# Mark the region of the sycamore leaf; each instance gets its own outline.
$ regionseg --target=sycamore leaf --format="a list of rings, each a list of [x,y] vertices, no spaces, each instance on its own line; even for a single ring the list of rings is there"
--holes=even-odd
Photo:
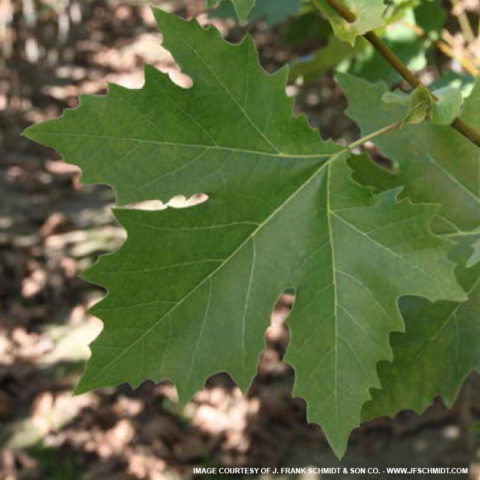
[[[463,96],[461,92],[458,88],[447,87],[433,91],[433,95],[437,98],[437,101],[433,102],[433,107],[430,116],[430,121],[435,124],[440,125],[450,125],[456,117],[460,115],[463,104]]]
[[[385,156],[391,159],[400,167],[398,175],[382,174],[384,188],[404,187],[403,194],[416,202],[440,203],[440,215],[434,226],[438,233],[453,233],[461,231],[469,232],[478,228],[480,224],[480,182],[478,174],[480,162],[480,149],[449,126],[438,126],[426,122],[420,125],[408,126],[384,136],[377,138],[374,142]],[[407,110],[405,106],[385,103],[380,100],[389,89],[384,82],[370,83],[355,77],[339,74],[339,82],[347,97],[349,103],[347,114],[358,123],[364,136],[386,125],[401,120],[405,115]],[[480,129],[480,81],[477,81],[466,103],[461,118],[474,128]],[[367,172],[362,177],[368,185]],[[377,105],[374,110],[370,105]]]
[[[239,21],[239,22],[243,23],[247,21],[248,15],[254,6],[255,4],[255,0],[231,0],[233,4],[235,12]],[[206,8],[213,8],[217,4],[218,4],[220,0],[206,0]]]
[[[440,266],[433,257],[428,261],[424,255],[433,247],[428,225],[436,209],[431,206],[414,206],[405,201],[398,203],[395,198],[398,191],[390,190],[374,198],[367,190],[361,190],[349,176],[349,171],[333,164],[326,173],[325,192],[321,202],[326,206],[326,242],[321,250],[307,257],[311,274],[298,293],[294,309],[290,317],[291,343],[286,355],[286,361],[296,367],[296,394],[309,400],[308,418],[321,424],[338,456],[342,454],[351,426],[359,424],[360,416],[356,406],[364,403],[369,397],[368,384],[379,387],[373,367],[380,358],[391,359],[390,346],[384,341],[388,331],[402,330],[402,320],[397,305],[397,299],[410,288],[409,282],[416,283],[428,273],[432,279],[444,274],[430,270]],[[318,274],[326,267],[329,271],[327,278]]]
[[[423,0],[410,0],[394,7],[389,0],[389,8],[385,11],[384,18],[386,25],[378,33],[382,40],[411,71],[421,71],[427,66],[427,54],[434,40],[438,38],[438,34],[445,20],[445,10],[442,6],[442,0],[427,1]],[[382,79],[390,84],[398,82],[401,78],[399,74],[384,58],[380,53],[365,41],[365,47],[362,53],[357,54],[349,69],[351,73],[371,81]],[[425,36],[419,36],[417,31],[412,31],[411,25],[416,25],[424,31]]]
[[[262,19],[269,29],[280,23],[286,20],[289,16],[298,14],[301,6],[301,0],[256,0],[253,7],[248,14],[248,22],[252,23]],[[210,17],[227,18],[238,20],[238,14],[231,0],[215,0],[213,1],[207,0],[207,6],[212,8],[216,6],[218,7],[210,13]],[[243,21],[247,21],[244,17]]]
[[[386,415],[392,416],[402,409],[412,409],[421,414],[435,396],[440,395],[449,407],[451,407],[466,376],[474,369],[480,369],[480,265],[470,269],[465,267],[466,260],[471,252],[471,242],[480,236],[457,237],[459,243],[452,253],[452,257],[459,265],[456,273],[459,281],[469,296],[467,302],[440,302],[432,303],[427,300],[409,297],[402,300],[401,308],[406,324],[406,334],[392,334],[392,344],[394,351],[394,363],[380,363],[379,372],[382,383],[382,389],[372,391],[372,400],[366,403],[363,410],[364,420]]]
[[[305,58],[301,58],[291,66],[290,75],[291,80],[301,76],[306,83],[311,82],[318,78],[328,70],[345,63],[349,61],[364,50],[366,46],[365,41],[358,39],[353,47],[349,44],[339,39],[333,34],[327,39],[327,45],[315,52],[313,56],[308,56]]]
[[[353,46],[357,37],[375,29],[383,26],[385,22],[383,15],[385,8],[383,0],[340,0],[357,16],[356,21],[350,23],[340,15],[324,0],[314,0],[316,4],[330,22],[337,37],[349,43]]]
[[[355,179],[380,191],[404,184],[404,194],[417,202],[437,202],[441,205],[439,217],[434,225],[438,232],[446,233],[458,243],[451,256],[459,265],[456,272],[457,278],[467,292],[469,298],[465,303],[445,302],[432,303],[420,298],[404,298],[400,307],[406,323],[406,334],[392,334],[393,364],[381,364],[379,371],[382,389],[373,391],[373,399],[365,405],[363,415],[365,420],[379,415],[392,415],[402,409],[411,408],[420,413],[430,404],[434,396],[439,395],[451,406],[466,375],[480,366],[480,265],[476,265],[478,260],[480,213],[480,188],[478,174],[480,166],[480,150],[449,127],[424,124],[415,128],[407,127],[375,141],[383,153],[399,164],[396,174],[389,173],[370,161],[355,162]],[[383,84],[372,84],[350,77],[341,77],[341,83],[349,102],[348,114],[357,121],[364,133],[374,130],[378,117],[367,114],[363,106],[379,100],[386,88]],[[466,104],[463,119],[475,128],[479,128],[480,82],[478,82]],[[377,114],[381,121],[390,122],[403,114],[396,106],[383,104]]]
[[[466,266],[469,268],[475,265],[479,262],[480,262],[480,232],[478,232],[478,237],[474,243],[472,245],[473,251],[471,255],[467,261]]]
[[[432,299],[461,300],[464,294],[453,275],[453,264],[445,257],[450,244],[432,235],[428,227],[436,207],[397,201],[395,190],[377,196],[351,179],[345,152],[337,145],[322,141],[302,117],[292,116],[292,100],[285,97],[286,69],[269,76],[260,67],[252,40],[248,37],[238,46],[226,43],[214,29],[203,29],[194,21],[187,22],[159,10],[153,10],[166,45],[185,73],[193,79],[193,88],[182,89],[170,82],[169,77],[148,66],[145,87],[135,91],[111,85],[107,97],[82,97],[79,109],[65,111],[64,116],[27,129],[26,136],[58,149],[67,160],[83,168],[83,182],[112,184],[120,205],[155,199],[164,201],[178,194],[206,193],[209,201],[193,208],[156,211],[117,209],[114,213],[129,235],[117,253],[102,257],[84,276],[108,289],[108,295],[91,310],[103,320],[106,327],[92,346],[92,356],[76,391],[128,382],[135,386],[145,379],[171,378],[184,399],[201,387],[207,375],[227,370],[244,390],[254,375],[270,313],[278,295],[288,288],[296,288],[296,302],[289,320],[292,335],[288,358],[296,370],[296,391],[309,402],[309,420],[320,423],[337,455],[343,454],[350,430],[359,423],[362,404],[369,398],[369,388],[379,385],[376,371],[377,361],[391,358],[388,333],[403,328],[396,301],[403,295],[419,295]]]
[[[248,21],[253,22],[260,19],[264,19],[267,26],[270,28],[280,23],[290,16],[298,13],[301,5],[301,0],[256,0],[254,8],[251,10]]]

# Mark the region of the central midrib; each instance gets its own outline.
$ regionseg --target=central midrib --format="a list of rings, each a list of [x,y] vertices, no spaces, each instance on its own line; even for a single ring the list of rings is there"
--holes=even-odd
[[[335,425],[335,437],[338,438],[339,420],[338,416],[339,412],[337,396],[338,378],[338,305],[337,290],[338,290],[336,278],[335,254],[334,250],[333,233],[331,219],[333,212],[330,207],[330,168],[327,169],[326,196],[327,220],[331,254],[332,276],[332,281],[334,293],[334,330],[335,328],[334,337],[334,347],[333,351],[334,357],[334,370],[333,389],[332,394],[333,394]]]

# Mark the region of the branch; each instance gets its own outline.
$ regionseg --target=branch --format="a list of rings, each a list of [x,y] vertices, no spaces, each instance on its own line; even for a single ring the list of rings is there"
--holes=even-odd
[[[369,41],[372,45],[385,59],[413,88],[415,88],[422,85],[422,83],[415,74],[411,72],[394,52],[373,32],[364,33],[364,38]]]
[[[387,45],[373,32],[368,32],[363,36],[385,59],[413,88],[423,85],[416,75],[408,69],[405,65]],[[455,129],[474,144],[480,147],[480,133],[468,125],[463,122],[460,118],[456,118],[451,125]],[[350,23],[354,23],[357,17],[351,10],[338,0],[325,0],[333,9],[347,21]]]

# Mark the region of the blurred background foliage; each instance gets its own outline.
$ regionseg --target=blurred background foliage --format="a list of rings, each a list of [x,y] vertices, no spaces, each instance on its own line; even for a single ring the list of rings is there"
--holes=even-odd
[[[467,82],[468,78],[463,74],[478,75],[480,62],[480,47],[478,41],[478,19],[469,20],[469,13],[478,13],[478,3],[470,1],[453,0],[444,8],[446,2],[439,0],[387,0],[384,16],[385,27],[376,32],[406,65],[411,70],[418,72],[429,66],[440,68],[439,63],[435,56],[436,50],[458,64],[457,72],[459,82]],[[258,0],[250,13],[248,22],[264,21],[266,26],[270,28],[283,23],[284,28],[279,30],[288,44],[299,45],[312,39],[324,39],[324,46],[297,59],[293,64],[290,78],[308,82],[316,78],[330,69],[356,74],[372,81],[381,79],[388,82],[399,81],[399,76],[367,42],[359,38],[353,47],[334,36],[329,23],[320,17],[311,2],[299,0],[281,0],[274,2],[267,0]],[[207,4],[211,9],[210,16],[215,17],[237,19],[230,0],[207,0]],[[458,25],[449,30],[447,23],[449,7],[450,14],[456,17]],[[447,81],[453,81],[451,76]]]
[[[101,322],[87,314],[88,307],[104,293],[76,276],[93,262],[97,255],[119,247],[125,236],[108,211],[114,200],[110,188],[80,185],[78,169],[63,163],[55,153],[19,137],[24,126],[58,115],[65,107],[76,107],[78,94],[104,94],[108,81],[138,89],[143,83],[142,63],[149,63],[168,73],[183,88],[192,84],[162,45],[148,6],[143,0],[0,0],[0,480],[35,479],[190,479],[193,465],[286,466],[310,465],[338,466],[319,428],[306,423],[304,401],[290,398],[294,372],[280,360],[288,342],[288,331],[283,322],[294,300],[288,295],[281,297],[272,315],[257,375],[249,394],[243,397],[227,375],[213,376],[182,411],[177,408],[175,387],[167,381],[156,385],[146,382],[134,392],[126,385],[73,397],[71,393],[88,353],[87,344],[99,333]],[[290,76],[286,94],[295,97],[295,112],[303,112],[324,137],[347,143],[358,136],[358,127],[343,114],[345,100],[335,81],[335,72],[348,72],[401,87],[405,84],[361,38],[352,46],[334,38],[329,24],[304,0],[258,0],[246,25],[238,24],[229,0],[158,0],[148,2],[187,18],[195,17],[201,24],[212,23],[226,39],[238,43],[248,30],[258,47],[260,60],[267,72],[290,64]],[[469,378],[454,408],[447,411],[438,399],[422,416],[406,411],[391,419],[377,419],[354,431],[343,465],[471,466],[470,480],[480,478],[479,418],[480,398],[477,375]],[[480,68],[480,0],[388,0],[385,15],[388,24],[376,33],[428,84],[437,87],[449,82],[468,89]],[[379,162],[387,162],[369,145],[369,151]]]

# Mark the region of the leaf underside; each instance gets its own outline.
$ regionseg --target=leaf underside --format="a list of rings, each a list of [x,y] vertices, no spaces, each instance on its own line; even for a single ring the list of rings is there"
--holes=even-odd
[[[151,199],[167,200],[175,195],[208,194],[208,201],[191,209],[148,211],[120,208],[114,214],[129,234],[126,242],[115,254],[103,256],[84,276],[91,282],[104,286],[109,293],[91,312],[103,319],[105,328],[92,346],[92,354],[76,392],[128,382],[134,386],[146,379],[172,379],[184,400],[202,385],[206,377],[218,371],[228,371],[243,390],[254,376],[270,313],[278,295],[288,288],[296,288],[295,305],[289,319],[291,338],[287,359],[296,369],[295,393],[309,401],[309,420],[321,424],[336,454],[343,455],[350,430],[359,423],[362,404],[370,398],[369,389],[379,386],[376,369],[378,361],[392,359],[388,333],[404,329],[397,302],[402,295],[420,295],[432,300],[460,301],[465,297],[453,274],[453,264],[445,256],[451,244],[431,234],[429,225],[437,207],[396,200],[398,189],[376,195],[353,180],[347,162],[348,154],[335,144],[322,141],[302,117],[292,116],[292,100],[284,96],[286,69],[269,76],[260,68],[253,43],[248,36],[238,47],[225,42],[213,28],[206,29],[159,10],[153,10],[165,43],[185,73],[193,79],[192,89],[180,89],[167,76],[148,66],[144,88],[132,91],[111,84],[105,97],[82,96],[79,108],[66,111],[62,117],[31,127],[25,133],[28,137],[59,150],[68,161],[82,167],[84,183],[107,183],[114,188],[119,206]]]

